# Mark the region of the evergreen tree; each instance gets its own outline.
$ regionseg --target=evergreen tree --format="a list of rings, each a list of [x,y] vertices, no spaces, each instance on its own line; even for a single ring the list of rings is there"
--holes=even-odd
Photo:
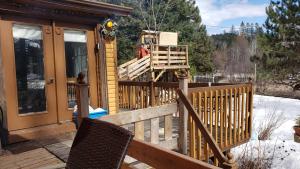
[[[249,23],[247,21],[246,26],[246,35],[247,37],[251,37],[251,27]]]
[[[276,74],[278,78],[282,79],[286,79],[288,75],[293,75],[294,77],[298,77],[298,83],[300,80],[299,74],[300,72],[300,11],[300,6],[299,0],[272,0],[266,10],[268,16],[264,26],[265,26],[267,32],[265,36],[260,37],[260,43],[263,50],[264,51],[262,61],[264,68]]]
[[[146,0],[142,1],[134,0],[129,0],[127,6],[133,7],[133,12],[130,17],[123,17],[118,19],[119,31],[117,35],[118,41],[118,56],[120,63],[127,61],[134,56],[134,52],[132,48],[136,43],[142,30],[144,29],[148,30],[147,25],[151,25],[150,29],[156,29],[155,24],[152,20],[151,24],[146,24],[145,19],[150,22],[151,18],[151,12],[149,12],[149,2],[153,2],[155,11],[160,10],[157,14],[156,21],[159,22],[159,31],[164,31],[179,32],[179,43],[184,44],[189,46],[189,57],[191,68],[197,72],[211,72],[213,69],[213,65],[211,57],[212,53],[212,49],[210,40],[207,34],[205,26],[201,22],[200,12],[196,4],[195,0]],[[139,4],[143,6],[143,11],[140,10]]]
[[[234,25],[232,25],[230,32],[230,33],[235,34],[236,34],[236,31]]]
[[[246,32],[245,27],[245,25],[243,21],[242,21],[240,25],[240,35],[244,36]]]

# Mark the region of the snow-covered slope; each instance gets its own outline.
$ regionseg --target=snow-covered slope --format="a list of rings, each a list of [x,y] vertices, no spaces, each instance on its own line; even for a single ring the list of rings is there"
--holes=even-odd
[[[300,143],[295,143],[293,139],[294,139],[294,135],[293,126],[295,125],[295,121],[296,117],[300,115],[300,100],[266,96],[255,95],[254,98],[253,125],[253,129],[251,141],[248,143],[233,149],[233,154],[234,152],[236,158],[245,151],[249,153],[251,152],[257,154],[258,147],[260,147],[260,153],[263,153],[266,158],[273,158],[272,163],[272,168],[277,169],[300,169]],[[258,141],[258,128],[269,119],[270,119],[270,115],[275,113],[277,115],[283,114],[280,117],[281,124],[279,128],[275,129],[271,136],[270,140],[262,141]],[[257,155],[252,155],[256,159]]]

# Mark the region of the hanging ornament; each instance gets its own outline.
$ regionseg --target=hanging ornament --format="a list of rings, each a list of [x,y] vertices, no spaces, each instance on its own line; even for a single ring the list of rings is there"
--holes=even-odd
[[[105,20],[103,25],[102,28],[101,33],[104,37],[104,39],[109,40],[114,40],[116,35],[117,25],[118,27],[117,23],[110,19],[106,19],[108,20]]]

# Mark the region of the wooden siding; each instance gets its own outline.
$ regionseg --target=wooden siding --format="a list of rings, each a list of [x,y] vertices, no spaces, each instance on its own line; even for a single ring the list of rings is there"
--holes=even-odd
[[[6,94],[4,84],[4,71],[2,58],[1,41],[0,42],[0,108],[2,112],[0,112],[0,113],[3,113],[3,118],[1,122],[2,122],[4,127],[6,128],[7,127],[6,122]],[[1,36],[0,34],[0,38],[1,40]],[[1,140],[0,143],[1,144]],[[1,114],[0,115],[1,117]],[[0,146],[1,148],[1,145]]]
[[[117,102],[118,100],[116,96],[117,96],[116,90],[117,92],[118,85],[117,80],[118,82],[117,75],[117,62],[116,53],[117,49],[116,45],[116,41],[115,40],[113,41],[106,41],[105,44],[106,55],[107,77],[107,82],[108,88],[107,86],[108,91],[107,92],[108,106],[109,114],[116,114],[117,111],[118,113],[118,104]]]

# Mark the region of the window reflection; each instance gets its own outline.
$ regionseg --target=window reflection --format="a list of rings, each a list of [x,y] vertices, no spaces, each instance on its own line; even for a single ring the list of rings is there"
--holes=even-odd
[[[83,31],[65,30],[64,33],[65,48],[66,68],[66,72],[68,80],[68,102],[69,108],[73,108],[74,107],[76,103],[75,90],[75,86],[76,78],[80,72],[84,73],[86,76],[85,80],[86,82],[88,72],[87,59],[87,43],[86,45],[87,40],[85,32]]]
[[[32,112],[39,112],[46,111],[45,81],[44,76],[44,61],[43,48],[42,31],[40,27],[20,25],[15,24],[13,27],[14,49],[15,53],[15,62],[17,83],[18,101],[19,114],[24,114]]]

